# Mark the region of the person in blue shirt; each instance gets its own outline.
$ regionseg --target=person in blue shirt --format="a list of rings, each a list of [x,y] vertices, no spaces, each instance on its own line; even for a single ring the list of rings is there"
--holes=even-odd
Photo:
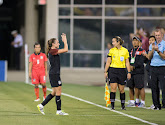
[[[148,57],[151,61],[151,82],[152,98],[153,102],[155,111],[156,110],[160,110],[162,108],[165,108],[165,41],[163,39],[163,33],[162,35],[161,30],[157,29],[155,32],[155,36],[156,40],[154,43],[149,46],[149,50]],[[160,95],[159,82],[162,90],[162,106],[161,108],[160,100]]]

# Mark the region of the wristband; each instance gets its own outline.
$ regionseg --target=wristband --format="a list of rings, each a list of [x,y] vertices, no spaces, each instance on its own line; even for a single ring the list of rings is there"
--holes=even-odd
[[[159,54],[160,52],[161,51],[156,52]]]
[[[132,73],[130,72],[129,72],[127,73]]]

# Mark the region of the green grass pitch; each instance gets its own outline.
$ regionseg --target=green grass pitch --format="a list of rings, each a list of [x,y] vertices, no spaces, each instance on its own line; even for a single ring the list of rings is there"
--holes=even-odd
[[[145,123],[122,115],[93,105],[64,96],[62,96],[62,108],[65,112],[69,113],[69,116],[56,116],[56,110],[55,97],[45,106],[45,116],[39,113],[36,106],[42,102],[34,102],[35,97],[34,92],[34,86],[27,84],[19,82],[9,82],[5,83],[0,81],[0,125],[110,125],[108,124],[117,125],[144,125]],[[62,93],[66,93],[92,102],[100,105],[105,106],[104,95],[104,87],[90,86],[77,85],[71,84],[63,84]],[[115,105],[115,110],[123,113],[131,115],[150,122],[158,124],[163,125],[165,124],[165,109],[159,110],[161,111],[156,111],[134,107],[135,108],[126,108],[126,111],[122,111],[120,108],[120,102],[116,100]],[[147,92],[146,97],[146,106],[149,107],[152,103],[151,94]],[[128,91],[126,91],[126,101],[130,100],[128,96]],[[42,100],[42,89],[40,89],[40,96]],[[119,94],[117,91],[116,98],[119,99]],[[50,88],[49,82],[46,87]],[[51,93],[47,90],[47,94]]]

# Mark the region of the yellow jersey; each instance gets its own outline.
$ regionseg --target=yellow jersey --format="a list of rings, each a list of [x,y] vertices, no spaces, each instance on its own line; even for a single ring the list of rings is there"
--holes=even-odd
[[[129,57],[129,53],[127,49],[121,46],[121,47],[122,48],[118,49],[115,47],[109,50],[108,57],[111,57],[111,62],[110,67],[117,68],[126,68],[126,59],[130,58]]]

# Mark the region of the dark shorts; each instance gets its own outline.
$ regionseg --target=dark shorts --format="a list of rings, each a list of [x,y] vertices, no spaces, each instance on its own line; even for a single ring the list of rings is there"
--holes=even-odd
[[[127,86],[130,88],[134,88],[134,87],[139,89],[144,88],[144,74],[134,74],[136,75],[131,75],[131,79],[127,81]]]
[[[126,83],[127,76],[126,69],[124,68],[114,68],[110,67],[109,70],[108,76],[109,80],[109,83],[117,83],[123,85],[127,84]]]
[[[52,87],[57,87],[62,86],[62,84],[61,79],[59,74],[49,74],[49,78],[51,86]]]

